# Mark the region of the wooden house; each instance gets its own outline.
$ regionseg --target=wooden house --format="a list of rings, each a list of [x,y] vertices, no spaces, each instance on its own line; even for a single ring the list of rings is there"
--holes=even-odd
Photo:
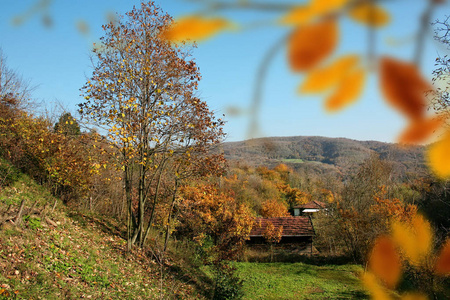
[[[315,233],[310,217],[277,217],[275,218],[255,218],[255,221],[249,236],[251,238],[248,242],[249,245],[265,244],[266,240],[264,237],[264,233],[268,224],[272,223],[276,229],[282,226],[281,240],[280,240],[279,244],[295,244],[300,247],[312,250],[313,237]]]

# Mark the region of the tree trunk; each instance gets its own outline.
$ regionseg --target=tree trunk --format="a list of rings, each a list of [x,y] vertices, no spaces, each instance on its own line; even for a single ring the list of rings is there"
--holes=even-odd
[[[166,226],[165,239],[164,245],[163,252],[166,252],[167,247],[169,238],[170,236],[170,223],[171,217],[175,202],[176,198],[176,194],[178,186],[178,180],[176,180],[175,183],[174,191],[172,201],[171,206],[168,213],[167,224]]]
[[[124,172],[125,190],[125,194],[127,205],[127,250],[130,251],[132,246],[132,208],[131,187],[131,180],[130,175],[129,166],[125,165]]]
[[[160,173],[158,178],[157,185],[155,191],[155,196],[154,194],[152,208],[149,220],[147,226],[142,243],[145,244],[147,238],[153,221],[155,209],[156,207],[158,196],[163,170],[161,168]]]

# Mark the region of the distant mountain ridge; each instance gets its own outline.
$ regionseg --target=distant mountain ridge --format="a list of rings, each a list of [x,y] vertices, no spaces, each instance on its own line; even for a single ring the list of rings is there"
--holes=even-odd
[[[333,138],[314,136],[296,136],[294,137],[273,137],[253,139],[239,142],[225,142],[222,147],[225,157],[232,162],[240,161],[253,166],[265,165],[271,167],[280,163],[284,163],[297,170],[306,170],[318,173],[347,173],[360,164],[373,153],[377,153],[381,159],[392,161],[394,167],[402,176],[409,172],[426,172],[426,166],[423,146],[402,147],[397,144],[387,143],[376,141],[360,141],[344,138]]]

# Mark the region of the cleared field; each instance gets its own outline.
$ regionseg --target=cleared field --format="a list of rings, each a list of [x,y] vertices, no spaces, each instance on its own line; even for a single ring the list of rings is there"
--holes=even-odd
[[[355,265],[326,265],[320,266],[301,263],[235,263],[239,277],[244,280],[245,299],[368,299],[369,297],[365,292],[358,277],[359,272],[362,271],[362,267]]]
[[[302,159],[282,159],[282,162],[291,163],[303,163],[306,162]]]

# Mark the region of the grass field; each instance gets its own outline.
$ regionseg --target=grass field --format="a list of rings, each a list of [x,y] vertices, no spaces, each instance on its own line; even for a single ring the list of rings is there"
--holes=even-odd
[[[245,262],[234,264],[240,278],[244,279],[244,287],[245,295],[244,299],[369,299],[363,288],[358,277],[361,267],[356,265],[326,265],[320,266],[301,263],[252,263]]]
[[[282,159],[283,162],[290,163],[303,163],[305,162],[301,159]]]

